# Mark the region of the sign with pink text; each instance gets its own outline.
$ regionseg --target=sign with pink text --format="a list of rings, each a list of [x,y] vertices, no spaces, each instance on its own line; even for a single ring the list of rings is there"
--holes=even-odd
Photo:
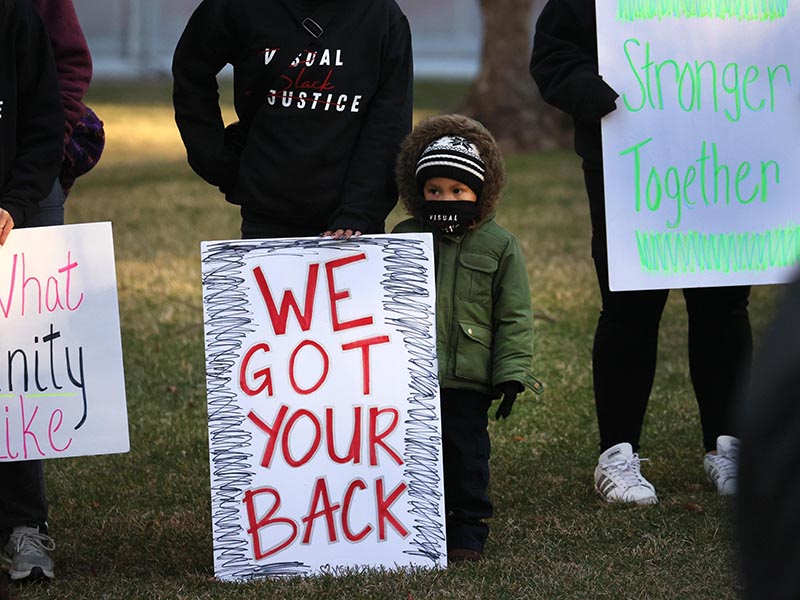
[[[13,230],[0,250],[0,405],[0,461],[18,461],[128,452],[129,440],[111,223],[86,224]]]
[[[603,119],[602,126],[609,269],[611,290],[656,289],[778,283],[789,281],[800,261],[800,145],[796,142],[800,136],[800,40],[800,11],[787,0],[696,0],[605,0],[596,2],[600,75],[619,95],[615,110]]]
[[[446,564],[440,420],[435,331],[435,299],[432,239],[428,233],[355,237],[347,241],[311,238],[203,242],[201,246],[215,574],[223,580],[339,572],[350,567],[438,567]]]

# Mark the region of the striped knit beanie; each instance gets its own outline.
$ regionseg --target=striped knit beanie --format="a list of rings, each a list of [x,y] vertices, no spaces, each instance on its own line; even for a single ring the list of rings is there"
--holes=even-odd
[[[417,163],[415,178],[420,190],[427,180],[437,177],[446,177],[460,182],[468,186],[479,198],[483,189],[485,173],[485,165],[476,146],[467,139],[457,136],[444,136],[436,140],[426,147]]]

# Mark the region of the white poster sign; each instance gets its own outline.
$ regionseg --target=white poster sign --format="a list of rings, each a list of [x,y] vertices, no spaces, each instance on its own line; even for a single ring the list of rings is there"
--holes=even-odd
[[[624,290],[776,283],[788,281],[800,259],[800,40],[800,10],[788,1],[702,0],[697,2],[642,0],[600,0],[596,3],[600,74],[620,94],[616,109],[602,123],[607,225],[611,290]]]
[[[129,444],[112,232],[110,223],[85,224],[13,230],[0,250],[0,340],[0,462],[128,452]]]
[[[432,239],[428,233],[354,238],[347,242],[313,238],[203,242],[201,247],[207,371],[208,415],[215,573],[221,580],[244,580],[257,577],[315,574],[356,566],[394,568],[404,566],[436,567],[446,564],[439,401],[435,333],[435,302]]]

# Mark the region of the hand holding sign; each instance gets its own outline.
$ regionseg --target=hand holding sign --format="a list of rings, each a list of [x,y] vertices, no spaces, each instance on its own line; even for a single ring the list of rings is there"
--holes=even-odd
[[[0,209],[0,246],[5,244],[9,234],[14,227],[14,221],[9,212],[1,208]]]
[[[621,95],[620,108],[603,121],[603,157],[605,184],[606,208],[611,290],[738,285],[787,281],[800,259],[800,250],[792,242],[800,233],[794,197],[800,175],[788,167],[800,161],[796,140],[800,132],[800,113],[791,80],[800,70],[800,48],[795,40],[800,18],[783,3],[722,2],[709,0],[699,3],[655,3],[618,0],[596,3],[600,73]]]

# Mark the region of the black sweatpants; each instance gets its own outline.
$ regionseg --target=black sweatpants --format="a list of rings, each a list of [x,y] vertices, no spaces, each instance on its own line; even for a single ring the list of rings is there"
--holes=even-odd
[[[47,532],[48,507],[45,492],[43,465],[41,460],[33,461],[5,462],[0,463],[0,540],[5,540],[13,527],[24,525],[31,526],[38,526],[42,532]]]
[[[469,391],[453,389],[441,389],[441,396],[443,444],[443,459],[447,544],[448,550],[456,548],[483,551],[489,532],[489,525],[482,520],[492,516],[493,508],[488,495],[490,444],[487,412],[492,399],[487,395]]]
[[[593,378],[601,451],[621,442],[629,442],[637,452],[645,413],[655,374],[659,323],[670,290],[652,290],[613,292],[609,289],[603,178],[602,171],[585,170],[585,182],[589,198],[592,227],[592,252],[602,299],[602,307],[595,335],[593,350]],[[748,312],[749,286],[689,288],[683,290],[688,317],[689,370],[699,408],[704,448],[708,451],[715,449],[717,436],[734,434],[730,418],[737,391],[750,364],[752,352],[752,336]]]
[[[24,525],[30,526],[37,525],[42,532],[47,532],[48,507],[46,496],[43,464],[41,460],[10,462],[0,463],[0,542],[4,542],[13,527]],[[65,196],[58,178],[48,196],[39,204],[40,210],[26,226],[36,227],[62,225],[64,221],[64,208]]]

